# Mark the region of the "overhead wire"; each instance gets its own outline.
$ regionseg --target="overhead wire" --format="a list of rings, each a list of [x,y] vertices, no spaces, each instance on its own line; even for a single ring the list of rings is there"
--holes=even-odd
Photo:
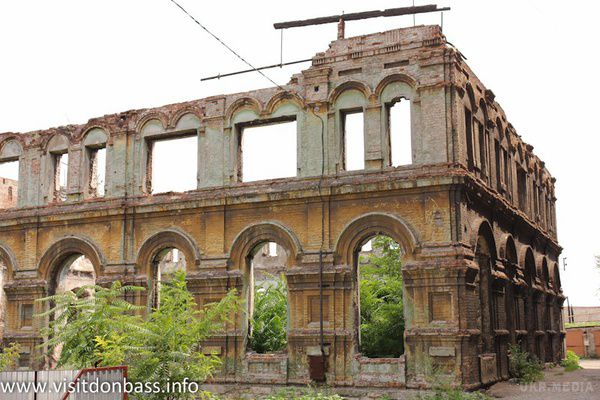
[[[175,5],[200,27],[210,35],[229,51],[255,71],[262,75],[265,78],[280,89],[285,90],[282,86],[278,84],[268,76],[257,68],[243,57],[237,52],[229,46],[215,34],[200,22],[181,5],[175,0],[168,0]]]

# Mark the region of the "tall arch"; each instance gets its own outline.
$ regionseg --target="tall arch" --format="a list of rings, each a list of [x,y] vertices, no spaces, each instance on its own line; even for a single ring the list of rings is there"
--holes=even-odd
[[[230,253],[229,268],[240,272],[242,277],[241,297],[246,303],[246,311],[239,314],[238,319],[243,332],[244,347],[248,350],[263,352],[280,351],[288,345],[288,332],[291,327],[290,323],[293,319],[289,306],[290,302],[290,293],[287,287],[285,270],[295,266],[301,250],[300,243],[291,230],[278,222],[271,221],[247,226],[234,238]],[[282,329],[280,324],[272,333],[272,337],[277,343],[268,344],[260,337],[265,338],[268,331],[261,330],[263,326],[269,326],[269,322],[265,322],[263,318],[266,314],[270,318],[275,314],[281,319],[280,309],[269,304],[263,295],[268,287],[285,297],[287,321]],[[270,246],[272,242],[284,252],[283,257],[275,257],[280,269],[271,273],[264,263],[264,253],[260,259],[259,250],[266,245]],[[254,326],[257,320],[262,322]]]
[[[243,229],[233,240],[230,252],[229,268],[239,270],[245,273],[246,263],[246,258],[255,248],[258,244],[266,242],[274,242],[283,247],[288,251],[288,255],[287,266],[295,266],[297,258],[301,251],[301,246],[299,241],[293,233],[286,227],[278,222],[271,221],[252,225]]]
[[[165,251],[175,248],[183,252],[186,259],[189,265],[199,266],[201,255],[200,251],[192,238],[186,233],[178,229],[168,229],[156,233],[147,238],[141,245],[136,262],[136,267],[137,271],[144,273],[147,277],[151,277],[153,273],[152,268],[158,257],[162,256]]]
[[[483,221],[479,227],[475,247],[475,260],[479,269],[479,283],[478,288],[479,292],[480,308],[479,315],[481,330],[481,339],[482,349],[484,353],[497,353],[497,343],[494,332],[497,325],[496,305],[493,296],[493,272],[495,263],[497,258],[495,241],[491,227],[487,221]]]
[[[78,236],[68,236],[60,239],[52,244],[43,254],[38,265],[38,273],[40,277],[50,283],[55,275],[67,259],[76,255],[82,255],[89,259],[93,266],[96,276],[101,275],[106,264],[105,258],[98,247],[90,240],[86,238]]]
[[[376,235],[384,235],[390,237],[403,247],[404,252],[406,259],[414,259],[419,240],[413,228],[399,216],[381,213],[371,213],[357,217],[345,226],[336,242],[334,253],[334,260],[335,264],[353,265],[355,255],[360,246],[369,238]]]

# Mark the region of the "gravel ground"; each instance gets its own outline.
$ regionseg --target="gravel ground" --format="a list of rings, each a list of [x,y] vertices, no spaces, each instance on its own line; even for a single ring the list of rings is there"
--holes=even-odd
[[[502,382],[494,385],[486,392],[489,396],[497,398],[516,400],[545,399],[560,400],[600,400],[600,359],[588,360],[581,360],[580,364],[584,369],[572,372],[565,372],[561,366],[545,371],[545,377],[543,381],[528,385],[518,385],[507,382]]]

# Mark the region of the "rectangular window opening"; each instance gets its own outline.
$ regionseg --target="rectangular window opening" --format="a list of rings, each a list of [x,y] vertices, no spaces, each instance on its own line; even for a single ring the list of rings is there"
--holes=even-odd
[[[395,167],[399,166],[412,164],[412,148],[411,111],[410,100],[403,99],[388,108],[388,129],[390,137],[390,158],[391,166]]]
[[[151,181],[147,183],[149,192],[153,193],[182,192],[197,189],[197,179],[198,137],[194,135],[151,141],[150,146],[149,165],[150,169]]]
[[[13,161],[8,161],[0,162],[0,209],[5,209],[12,208],[17,206],[18,185],[19,165],[18,159]]]
[[[344,169],[348,171],[359,170],[363,170],[365,167],[364,144],[364,120],[363,113],[359,111],[360,112],[348,112],[341,115],[342,119],[342,123],[344,143]]]
[[[106,173],[106,148],[93,148],[89,149],[90,171],[90,176],[89,187],[91,196],[96,197],[102,197],[105,195]]]
[[[240,181],[246,182],[293,177],[297,176],[297,124],[295,120],[253,126],[249,125],[240,127],[240,144],[239,148],[240,176]]]
[[[22,304],[20,308],[20,327],[23,328],[31,328],[33,325],[33,304]]]
[[[67,197],[68,174],[69,164],[69,157],[68,153],[64,153],[60,154],[53,154],[54,168],[54,201],[66,201]]]

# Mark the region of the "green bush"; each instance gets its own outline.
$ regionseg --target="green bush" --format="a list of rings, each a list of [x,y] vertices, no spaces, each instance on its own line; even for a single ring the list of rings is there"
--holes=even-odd
[[[428,394],[421,394],[417,396],[417,400],[492,400],[489,396],[479,392],[465,392],[459,389],[447,389],[437,389],[434,393]]]
[[[18,363],[20,352],[21,346],[17,343],[11,343],[6,347],[4,347],[0,353],[0,372],[2,372],[16,368]]]
[[[250,348],[259,353],[277,352],[284,349],[287,345],[287,289],[284,278],[282,277],[255,286],[254,297],[254,310],[251,321],[252,330],[249,339]]]
[[[361,342],[360,349],[362,354],[368,357],[398,357],[404,353],[404,330],[405,326],[403,304],[403,282],[401,270],[401,247],[390,238],[383,236],[377,236],[372,241],[373,253],[360,262],[360,330]]]
[[[543,365],[538,361],[536,357],[524,351],[517,345],[511,345],[509,349],[509,369],[512,377],[513,377],[520,383],[526,384],[535,382],[543,378]]]
[[[267,396],[262,398],[262,400],[287,400],[291,399],[302,400],[343,400],[343,398],[336,394],[330,393],[327,391],[317,391],[316,389],[308,387],[310,388],[302,389],[290,388],[284,389],[272,395]]]
[[[580,359],[580,358],[577,354],[570,350],[568,350],[565,359],[561,361],[561,364],[567,372],[571,372],[582,368],[579,363]]]

